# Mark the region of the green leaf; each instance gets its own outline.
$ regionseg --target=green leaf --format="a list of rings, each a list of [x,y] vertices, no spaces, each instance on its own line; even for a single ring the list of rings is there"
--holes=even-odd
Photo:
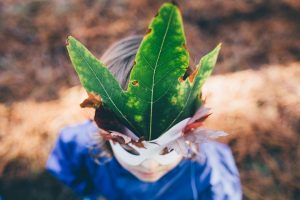
[[[134,128],[133,124],[127,119],[126,114],[122,111],[120,103],[126,101],[126,97],[120,85],[116,80],[108,69],[99,61],[78,41],[74,37],[69,36],[67,42],[67,48],[70,58],[83,86],[89,93],[93,93],[101,96],[102,101],[104,105],[110,108],[124,123],[132,128]]]
[[[199,100],[200,90],[205,81],[211,73],[215,64],[220,47],[220,45],[210,53],[202,58],[197,68],[190,77],[185,80],[182,79],[189,65],[189,54],[186,48],[186,42],[181,15],[179,9],[174,5],[170,3],[165,3],[161,8],[150,24],[148,33],[145,35],[136,55],[135,63],[131,72],[127,90],[123,91],[117,81],[104,65],[99,61],[81,44],[73,38],[69,37],[67,46],[71,60],[80,78],[82,84],[88,92],[92,92],[102,97],[103,104],[115,113],[119,120],[136,134],[137,136],[142,137],[146,140],[154,140],[178,122],[193,115],[195,111],[195,106]]]
[[[137,129],[142,133],[146,140],[156,139],[162,132],[166,125],[165,125],[164,121],[167,116],[160,115],[161,108],[159,107],[160,103],[164,104],[164,109],[173,109],[167,102],[168,96],[176,90],[176,83],[179,83],[178,79],[184,75],[189,63],[189,54],[185,47],[186,44],[180,11],[176,6],[170,3],[165,3],[160,9],[157,16],[154,18],[149,26],[148,34],[144,38],[137,53],[134,66],[130,76],[129,84],[127,94],[131,100],[128,104],[128,108],[127,112],[131,112],[134,116],[138,116],[136,122]]]
[[[177,85],[177,89],[171,97],[171,101],[174,102],[174,105],[171,112],[176,113],[174,117],[170,119],[172,120],[167,123],[169,124],[164,131],[168,130],[170,128],[178,122],[184,119],[193,115],[195,111],[195,103],[199,108],[201,105],[201,101],[200,97],[201,91],[202,86],[207,79],[211,74],[215,65],[221,47],[220,43],[216,48],[202,58],[201,59],[195,71],[183,82]]]

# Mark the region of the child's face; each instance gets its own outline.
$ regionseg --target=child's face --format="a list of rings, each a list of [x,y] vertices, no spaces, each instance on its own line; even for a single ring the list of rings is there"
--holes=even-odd
[[[119,153],[119,152],[116,148],[112,148],[114,155],[117,160],[121,165],[124,168],[130,172],[139,179],[146,182],[154,182],[161,178],[164,175],[175,167],[176,167],[178,163],[182,160],[182,156],[180,155],[175,156],[171,156],[170,160],[166,163],[163,164],[157,161],[156,159],[149,157],[137,165],[133,165],[129,162],[128,161],[124,155],[124,154]],[[167,155],[163,155],[167,158],[169,156]]]

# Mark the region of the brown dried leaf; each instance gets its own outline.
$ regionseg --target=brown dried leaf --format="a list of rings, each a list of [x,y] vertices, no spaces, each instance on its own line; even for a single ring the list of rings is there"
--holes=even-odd
[[[169,147],[165,147],[160,153],[160,155],[164,155],[170,153],[172,151],[167,148]]]
[[[101,130],[100,133],[101,137],[105,140],[113,140],[111,141],[116,142],[120,144],[126,144],[126,139],[123,138],[123,136],[118,135],[107,132],[108,131]]]
[[[192,118],[187,122],[187,124],[183,130],[184,135],[185,134],[190,132],[202,126],[205,119],[207,119],[208,116],[212,114],[210,113],[209,112],[210,108],[206,108],[202,106],[196,111],[196,112]]]
[[[140,148],[145,148],[144,143],[143,145],[144,138],[139,138],[139,140],[138,141],[132,140],[131,143],[136,146]]]
[[[102,103],[101,101],[101,97],[93,93],[88,93],[88,98],[83,101],[80,105],[82,108],[91,107],[89,108],[94,108],[96,109],[100,107]]]

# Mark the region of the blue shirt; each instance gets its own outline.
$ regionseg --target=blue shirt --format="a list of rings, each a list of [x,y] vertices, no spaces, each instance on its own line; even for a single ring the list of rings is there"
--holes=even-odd
[[[91,120],[74,126],[65,127],[61,132],[52,152],[49,157],[46,166],[48,171],[71,188],[78,194],[89,199],[96,199],[100,197],[107,199],[145,199],[143,200],[166,199],[193,199],[216,200],[238,200],[242,198],[242,195],[239,175],[231,152],[227,145],[211,141],[201,145],[202,158],[196,160],[184,159],[174,168],[156,182],[150,183],[141,181],[120,165],[113,156],[111,159],[100,158],[100,164],[96,162],[92,155],[94,155],[92,146],[97,144],[95,137],[98,128]]]

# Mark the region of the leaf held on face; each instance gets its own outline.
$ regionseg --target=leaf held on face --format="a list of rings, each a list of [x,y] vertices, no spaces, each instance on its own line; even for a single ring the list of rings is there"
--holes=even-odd
[[[103,127],[108,130],[116,130],[111,128],[116,126],[119,131],[119,124],[124,125],[140,138],[142,137],[148,141],[156,139],[171,128],[175,124],[193,115],[195,106],[199,100],[200,91],[203,84],[211,73],[216,62],[218,54],[220,49],[220,45],[200,60],[199,67],[187,78],[184,81],[183,78],[189,65],[189,53],[186,47],[186,42],[181,14],[177,6],[171,3],[166,3],[161,6],[158,12],[149,25],[147,34],[144,37],[137,52],[134,64],[130,74],[128,89],[124,91],[109,70],[78,41],[72,37],[68,37],[67,47],[72,63],[79,77],[82,84],[88,92],[100,96],[102,102],[100,106],[90,98],[83,102],[81,106],[90,107],[97,107],[98,113],[96,112],[95,120],[99,127]],[[187,127],[188,131],[197,128],[202,125],[200,118]],[[108,122],[103,116],[113,117],[113,123]],[[137,141],[136,145],[142,147],[143,143]],[[107,111],[112,112],[108,115]],[[110,123],[106,126],[104,123]]]
[[[158,138],[165,130],[176,113],[168,111],[178,108],[172,104],[170,98],[176,89],[178,78],[183,76],[189,64],[189,52],[183,47],[186,42],[184,33],[181,15],[178,8],[174,4],[166,3],[161,6],[158,13],[153,19],[148,27],[148,31],[144,37],[136,55],[135,63],[130,75],[130,81],[139,84],[129,84],[126,94],[130,95],[135,103],[132,102],[130,111],[134,115],[138,115],[143,117],[136,118],[138,123],[135,124],[141,135],[147,140],[152,140]]]
[[[100,96],[104,107],[107,108],[115,114],[123,123],[125,125],[132,129],[134,129],[132,122],[128,119],[122,108],[123,103],[127,101],[127,99],[120,85],[109,70],[93,55],[84,47],[81,43],[71,36],[68,37],[67,48],[68,52],[73,65],[79,77],[81,83],[87,91],[88,93],[92,93]]]

